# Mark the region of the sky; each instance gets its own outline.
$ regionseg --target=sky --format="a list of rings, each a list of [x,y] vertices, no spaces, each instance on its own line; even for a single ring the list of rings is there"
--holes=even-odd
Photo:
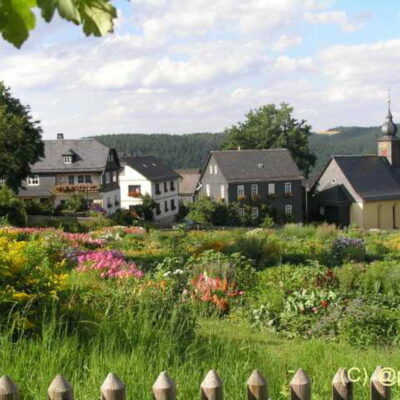
[[[30,104],[33,116],[41,121],[45,139],[55,138],[56,132],[63,132],[67,139],[107,133],[171,133],[218,132],[244,119],[247,112],[265,104],[286,102],[294,107],[296,118],[306,120],[316,132],[339,126],[375,126],[383,123],[386,115],[388,91],[390,87],[394,117],[400,123],[400,2],[396,0],[117,0],[112,2],[119,10],[114,33],[101,38],[85,37],[80,28],[57,17],[49,24],[39,21],[36,29],[19,51],[0,38],[0,78],[24,104]]]

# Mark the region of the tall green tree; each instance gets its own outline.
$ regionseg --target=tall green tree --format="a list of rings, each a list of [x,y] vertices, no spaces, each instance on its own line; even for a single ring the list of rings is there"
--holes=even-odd
[[[3,38],[18,48],[28,39],[30,31],[34,29],[36,25],[36,16],[34,13],[34,8],[40,10],[41,16],[47,22],[51,22],[56,11],[60,17],[77,25],[82,25],[83,32],[87,35],[102,36],[113,30],[114,24],[114,19],[118,16],[115,7],[110,4],[109,0],[0,0],[0,32]]]
[[[19,100],[11,95],[10,89],[0,82],[0,178],[5,180],[7,186],[16,191],[21,187],[21,182],[30,174],[30,165],[40,160],[44,153],[44,145],[41,137],[42,131],[38,121],[35,121],[30,114],[30,107],[21,104]]]
[[[290,151],[300,170],[307,176],[316,161],[316,156],[310,151],[308,142],[311,131],[311,126],[307,124],[305,120],[299,121],[293,117],[293,108],[286,103],[282,103],[279,108],[273,104],[265,105],[257,109],[249,111],[246,115],[246,120],[224,130],[228,137],[224,149],[236,149],[240,146],[243,149],[257,149],[280,148],[286,148]]]

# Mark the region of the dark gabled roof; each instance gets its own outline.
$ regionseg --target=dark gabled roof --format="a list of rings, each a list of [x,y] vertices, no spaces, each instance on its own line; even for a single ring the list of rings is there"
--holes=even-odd
[[[48,140],[44,141],[45,149],[45,155],[43,159],[33,165],[31,169],[33,173],[45,172],[49,172],[98,171],[102,171],[106,166],[110,149],[94,139],[82,139],[78,140]],[[63,155],[73,155],[73,162],[70,164],[64,164]]]
[[[312,195],[316,199],[326,205],[338,205],[342,204],[347,205],[354,202],[354,200],[344,185],[340,184],[341,185],[334,185],[318,193],[318,192]]]
[[[237,150],[215,151],[211,152],[210,157],[213,156],[221,172],[228,182],[237,182],[274,180],[289,179],[304,179],[290,153],[287,149],[264,149],[262,150]]]
[[[371,155],[369,156],[332,156],[353,188],[363,200],[367,200],[371,201],[400,199],[400,172],[391,166],[385,157]]]
[[[135,170],[151,181],[160,181],[172,179],[178,179],[180,176],[171,168],[164,164],[162,160],[153,156],[139,156],[137,157],[124,157],[120,159],[122,165],[127,165]]]
[[[196,190],[199,180],[200,174],[200,170],[198,169],[183,169],[179,170],[174,170],[183,178],[180,180],[179,187],[179,193],[182,194],[188,194],[193,195]]]

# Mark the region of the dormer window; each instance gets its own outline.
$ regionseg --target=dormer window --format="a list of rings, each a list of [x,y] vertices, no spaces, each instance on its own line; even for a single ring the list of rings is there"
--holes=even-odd
[[[63,156],[64,164],[71,164],[72,162],[72,156],[70,155],[65,155],[67,156]]]
[[[109,162],[113,162],[114,160],[114,158],[113,153],[109,153],[108,160]]]

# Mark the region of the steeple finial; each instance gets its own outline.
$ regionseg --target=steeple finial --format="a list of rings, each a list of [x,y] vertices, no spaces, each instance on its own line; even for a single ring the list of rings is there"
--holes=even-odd
[[[391,91],[389,86],[388,91],[388,118],[389,116],[392,117],[391,108]]]

